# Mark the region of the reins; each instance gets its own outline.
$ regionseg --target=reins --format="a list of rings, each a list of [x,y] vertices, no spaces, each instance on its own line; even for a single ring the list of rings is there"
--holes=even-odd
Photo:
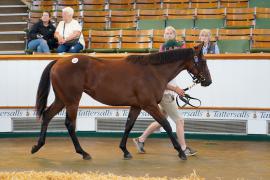
[[[185,93],[185,95],[183,96],[178,95],[176,98],[176,102],[178,106],[179,107],[181,108],[187,106],[185,105],[189,105],[195,108],[197,108],[201,106],[201,100],[197,98],[195,98],[191,96],[190,95]],[[194,83],[188,87],[182,90],[186,91],[190,90],[192,88],[199,83],[195,80],[193,81]],[[199,105],[195,105],[189,102],[192,100],[196,101],[200,104]],[[179,99],[184,102],[184,105],[181,106],[179,102]]]

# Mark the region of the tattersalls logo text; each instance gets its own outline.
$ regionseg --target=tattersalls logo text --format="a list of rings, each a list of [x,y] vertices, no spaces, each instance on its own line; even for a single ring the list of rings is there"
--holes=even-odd
[[[270,121],[270,112],[260,112],[258,116],[259,118],[264,119],[269,119]]]
[[[213,111],[214,115],[212,115],[216,118],[248,118],[250,117],[250,113],[246,111],[242,111],[238,112],[240,111],[235,112],[233,111],[234,112],[228,111]]]

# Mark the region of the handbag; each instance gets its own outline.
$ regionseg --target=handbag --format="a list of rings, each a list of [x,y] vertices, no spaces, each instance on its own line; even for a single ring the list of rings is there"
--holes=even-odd
[[[67,41],[63,44],[67,46],[72,46],[78,43],[79,42],[79,38],[75,38],[77,39],[73,39],[69,41]]]
[[[75,38],[77,39],[73,39],[65,42],[64,45],[68,46],[72,46],[78,43],[80,38]],[[63,33],[63,39],[64,37],[65,28],[65,24],[64,22]]]

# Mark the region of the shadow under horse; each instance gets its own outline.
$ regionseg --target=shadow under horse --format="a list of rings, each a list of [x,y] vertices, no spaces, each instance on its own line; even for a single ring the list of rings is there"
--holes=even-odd
[[[76,118],[80,100],[83,93],[84,92],[101,103],[113,106],[130,106],[128,117],[126,122],[125,131],[121,140],[120,147],[124,154],[124,158],[127,159],[133,158],[126,147],[128,136],[139,114],[143,110],[150,114],[164,129],[167,133],[174,147],[178,151],[178,155],[181,159],[186,160],[186,156],[172,132],[172,128],[166,118],[160,110],[158,105],[162,98],[163,94],[168,82],[178,75],[181,71],[186,70],[192,74],[203,86],[209,86],[212,82],[206,61],[202,53],[203,43],[193,48],[179,49],[163,52],[145,55],[131,55],[119,60],[106,60],[84,55],[75,55],[68,57],[49,63],[43,72],[39,84],[36,100],[36,105],[37,115],[42,121],[40,136],[37,144],[32,147],[32,153],[37,152],[45,143],[46,134],[48,125],[52,118],[66,106],[66,115],[65,124],[77,152],[83,156],[83,159],[91,159],[90,155],[82,149],[75,132]],[[51,82],[55,95],[54,102],[47,108],[47,100],[50,89]]]

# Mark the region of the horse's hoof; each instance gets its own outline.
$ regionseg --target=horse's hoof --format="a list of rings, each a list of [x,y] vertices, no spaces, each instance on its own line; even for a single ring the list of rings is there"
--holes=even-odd
[[[131,154],[129,152],[128,154],[124,154],[124,160],[129,160],[133,158]]]
[[[178,155],[180,159],[185,160],[187,160],[187,155],[186,157],[185,153],[181,153],[183,154],[179,153]]]
[[[41,148],[36,145],[35,144],[32,148],[31,153],[32,154],[36,153],[36,152]]]
[[[88,154],[84,155],[83,154],[83,159],[85,160],[89,160],[92,159],[90,155]]]

